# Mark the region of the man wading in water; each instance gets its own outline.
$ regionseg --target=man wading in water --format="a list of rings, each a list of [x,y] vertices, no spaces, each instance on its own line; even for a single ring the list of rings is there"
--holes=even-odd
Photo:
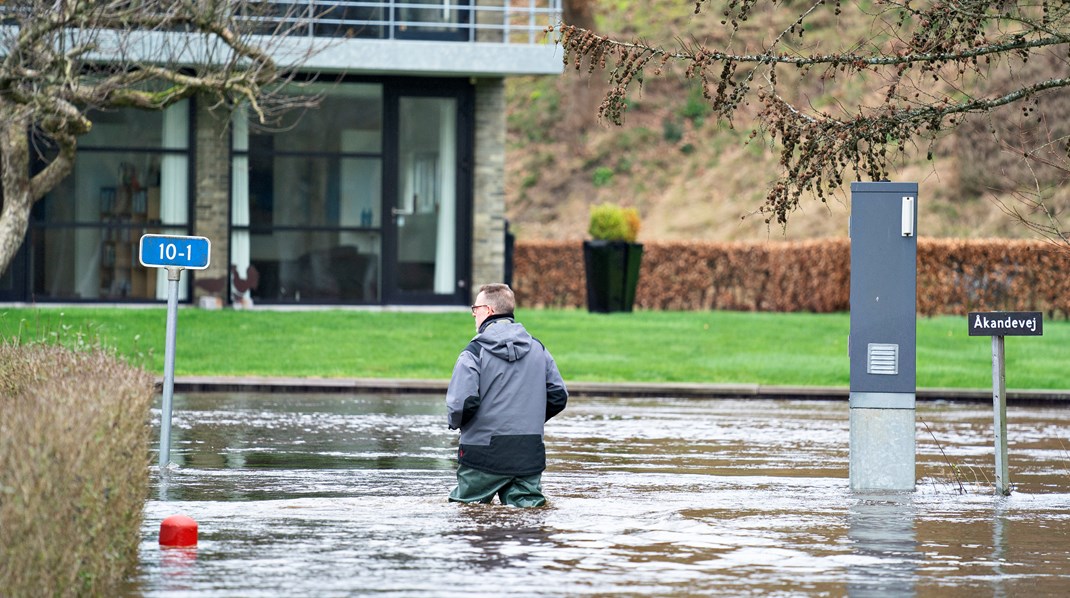
[[[503,504],[522,507],[541,507],[547,501],[541,491],[541,475],[545,468],[544,423],[565,409],[568,392],[550,352],[514,320],[515,299],[513,291],[506,284],[487,284],[481,288],[471,309],[478,333],[457,358],[447,392],[447,419],[450,429],[461,429],[457,476],[458,483],[449,496],[449,501],[491,503],[496,493]]]

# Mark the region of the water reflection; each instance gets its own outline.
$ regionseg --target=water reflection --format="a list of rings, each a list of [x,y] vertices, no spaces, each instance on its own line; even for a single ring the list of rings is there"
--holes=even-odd
[[[848,514],[849,537],[852,543],[854,555],[858,557],[848,569],[848,594],[853,597],[888,596],[914,596],[916,591],[917,564],[920,558],[915,527],[915,507],[912,494],[906,493],[888,494],[856,494],[851,503]]]
[[[968,595],[1060,595],[1070,574],[1070,505],[1065,438],[1070,437],[1070,411],[1022,407],[1010,409],[1011,478],[1017,489],[1009,498],[996,497],[983,473],[992,470],[991,409],[947,404],[919,405],[918,462],[918,491],[905,494],[852,494],[847,487],[848,409],[838,402],[581,399],[547,426],[549,466],[542,483],[551,503],[545,508],[524,510],[492,505],[459,505],[445,502],[454,480],[455,433],[446,430],[439,397],[207,395],[176,396],[173,456],[178,466],[156,481],[154,499],[147,502],[140,571],[128,593],[153,596],[358,595],[380,593],[393,596],[574,595]],[[178,512],[197,519],[202,537],[194,558],[179,561],[156,544],[160,520]]]
[[[1003,581],[1007,572],[1003,566],[1007,558],[1005,529],[1006,525],[1005,500],[997,500],[992,523],[993,534],[991,559],[994,564],[993,596],[1006,596],[1006,590]]]
[[[473,569],[472,574],[489,571],[512,568],[522,568],[537,555],[556,546],[552,539],[553,531],[547,524],[548,512],[547,508],[525,509],[514,509],[476,503],[456,505],[457,515],[454,520],[455,530],[452,534],[464,542],[467,548],[463,558],[463,567]]]
[[[197,562],[197,547],[164,547],[159,548],[160,555],[159,560],[159,579],[163,587],[161,589],[168,592],[183,592],[195,589],[194,574]]]

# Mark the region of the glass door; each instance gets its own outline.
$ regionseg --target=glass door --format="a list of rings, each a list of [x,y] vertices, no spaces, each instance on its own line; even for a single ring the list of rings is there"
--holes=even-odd
[[[394,267],[389,268],[393,303],[449,304],[458,302],[464,288],[462,265],[467,255],[467,229],[461,226],[460,210],[461,196],[467,186],[462,184],[458,174],[463,161],[458,158],[461,146],[458,125],[459,97],[401,96],[397,103],[396,170],[389,208]]]

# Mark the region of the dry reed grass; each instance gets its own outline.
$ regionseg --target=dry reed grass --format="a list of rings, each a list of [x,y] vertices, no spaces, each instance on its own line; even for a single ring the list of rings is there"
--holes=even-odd
[[[0,593],[7,596],[51,596],[112,595],[136,567],[144,500],[148,493],[149,449],[149,410],[153,394],[153,376],[118,359],[113,354],[98,347],[76,350],[53,345],[11,343],[0,339],[0,527],[3,537],[0,549]]]

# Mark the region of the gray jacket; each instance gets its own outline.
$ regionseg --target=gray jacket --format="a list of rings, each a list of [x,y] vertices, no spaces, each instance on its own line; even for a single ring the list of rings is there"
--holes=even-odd
[[[488,317],[477,334],[457,359],[447,393],[447,419],[450,429],[461,429],[458,459],[461,464],[492,474],[520,476],[534,475],[545,470],[544,423],[566,407],[568,393],[550,352],[510,315]]]

